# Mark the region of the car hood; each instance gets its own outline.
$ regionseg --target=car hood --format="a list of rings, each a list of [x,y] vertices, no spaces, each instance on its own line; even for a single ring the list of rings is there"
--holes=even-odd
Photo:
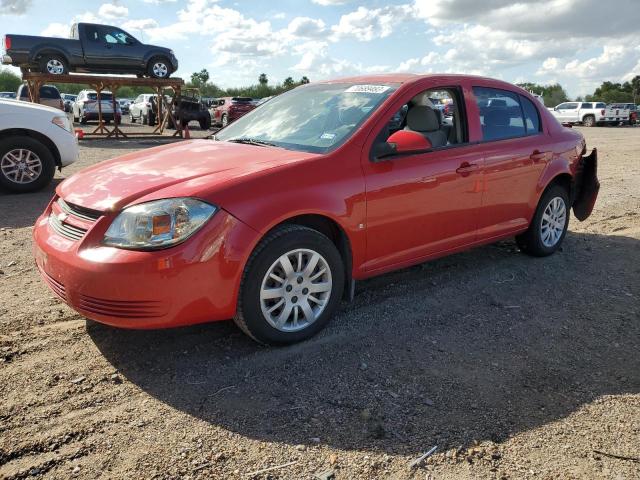
[[[191,140],[132,153],[95,165],[75,174],[60,184],[56,190],[57,194],[69,203],[100,211],[116,211],[132,203],[176,196],[196,196],[205,198],[220,188],[233,182],[241,181],[244,177],[258,175],[266,171],[317,156],[318,154],[286,150],[281,148],[250,145],[208,140]]]

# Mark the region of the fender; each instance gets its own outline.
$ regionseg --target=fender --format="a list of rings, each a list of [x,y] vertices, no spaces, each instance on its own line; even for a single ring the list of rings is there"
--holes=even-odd
[[[69,53],[58,47],[46,44],[42,44],[44,45],[39,45],[33,49],[32,53],[30,54],[29,63],[37,63],[37,58],[41,55],[47,53],[54,53],[63,57],[66,61],[69,66],[72,64]]]
[[[561,155],[555,155],[552,159],[546,166],[538,180],[537,184],[529,204],[532,212],[534,212],[542,194],[553,180],[562,175],[569,175],[572,179],[574,176],[571,166],[573,161],[567,158],[566,154]]]
[[[146,66],[148,63],[152,58],[157,56],[161,56],[165,58],[170,61],[170,56],[169,52],[159,49],[154,49],[150,51],[145,53],[142,60],[142,65]]]

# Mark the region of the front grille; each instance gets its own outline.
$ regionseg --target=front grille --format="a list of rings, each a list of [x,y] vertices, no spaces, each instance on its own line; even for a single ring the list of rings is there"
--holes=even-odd
[[[143,301],[132,301],[110,300],[80,294],[78,298],[78,308],[101,315],[124,318],[146,318],[162,316],[165,312],[161,301],[155,301],[151,300]]]
[[[101,212],[65,202],[62,198],[58,198],[57,202],[61,209],[66,213],[77,217],[87,221],[94,222],[98,220],[102,214]]]
[[[42,277],[53,292],[64,301],[67,302],[66,295],[66,290],[64,285],[56,280],[41,268],[38,266],[40,272]]]
[[[87,230],[82,228],[71,225],[63,222],[52,212],[49,217],[49,223],[53,230],[63,237],[73,240],[80,240],[85,234]]]

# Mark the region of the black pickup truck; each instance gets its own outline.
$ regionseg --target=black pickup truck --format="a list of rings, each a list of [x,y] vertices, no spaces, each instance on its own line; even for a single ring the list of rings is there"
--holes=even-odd
[[[2,57],[2,63],[21,67],[25,72],[32,69],[50,74],[66,74],[72,71],[78,72],[124,74],[130,73],[157,78],[168,78],[178,67],[178,62],[172,50],[162,47],[143,44],[122,29],[106,25],[83,23],[77,23],[72,26],[69,39],[7,34],[4,38],[4,47],[5,53]]]

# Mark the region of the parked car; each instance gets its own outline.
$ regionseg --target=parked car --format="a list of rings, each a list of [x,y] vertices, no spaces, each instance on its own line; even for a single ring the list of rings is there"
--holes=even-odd
[[[256,107],[251,97],[224,97],[219,99],[217,103],[211,110],[212,123],[218,126],[223,127],[236,120],[255,108]]]
[[[612,109],[619,109],[624,111],[629,110],[629,117],[627,123],[632,126],[638,122],[638,109],[636,105],[632,103],[620,103],[616,104],[612,104],[608,106]]]
[[[56,167],[60,169],[74,162],[78,156],[77,140],[67,116],[58,109],[40,105],[7,99],[0,99],[0,188],[18,193],[31,192],[42,188],[50,183],[54,175]]]
[[[52,85],[42,85],[40,88],[40,104],[45,105],[65,111],[64,110],[64,106],[62,98],[57,88]],[[29,92],[26,84],[21,84],[18,88],[16,95],[16,98],[21,101],[30,102]]]
[[[2,56],[2,63],[18,66],[24,69],[34,69],[41,72],[56,75],[78,72],[146,75],[155,78],[167,78],[178,69],[178,62],[172,50],[162,47],[143,44],[122,29],[113,26],[87,23],[77,23],[72,26],[69,39],[8,34],[4,38],[4,49],[6,54]]]
[[[134,123],[138,121],[142,124],[148,124],[149,118],[149,114],[151,106],[151,98],[155,96],[155,94],[139,94],[132,102],[129,106],[130,123]]]
[[[63,110],[68,113],[72,112],[73,103],[76,101],[77,95],[67,94],[62,93],[61,97],[63,101]]]
[[[605,123],[606,119],[606,104],[603,102],[564,102],[549,110],[554,117],[564,124],[574,124],[581,123],[585,126],[590,127]]]
[[[129,114],[129,107],[132,102],[132,99],[128,99],[124,98],[126,99],[119,99],[117,100],[120,106],[121,112],[123,114]]]
[[[120,123],[121,119],[121,111],[118,102],[115,103],[115,111],[114,113],[113,97],[110,91],[102,91],[100,97],[100,102],[98,102],[98,93],[94,90],[82,90],[79,93],[72,109],[73,117],[74,122],[79,122],[84,125],[89,121],[98,121],[100,110],[102,114],[102,118],[105,123],[109,123],[115,119],[116,123]]]
[[[176,104],[173,110],[173,116],[176,120],[181,119],[182,129],[191,122],[196,121],[202,130],[209,130],[211,126],[211,117],[206,105],[201,100],[199,93],[197,89],[187,88],[176,100]],[[156,125],[158,112],[157,96],[152,96],[150,100],[151,106],[149,112],[149,125]],[[174,129],[177,128],[169,116],[168,127]]]
[[[16,93],[14,92],[0,92],[0,98],[16,99]]]
[[[213,140],[191,140],[136,152],[80,171],[61,184],[33,229],[36,263],[49,287],[82,315],[103,323],[128,328],[158,328],[232,318],[253,339],[270,344],[288,344],[309,338],[326,325],[343,298],[352,296],[355,281],[516,235],[520,250],[535,256],[551,255],[561,246],[567,230],[571,208],[580,221],[590,216],[598,191],[596,150],[587,155],[585,140],[578,130],[565,128],[527,92],[506,82],[473,76],[387,74],[308,84],[282,94],[218,132]],[[454,128],[443,129],[427,100],[435,90],[455,97]],[[500,106],[480,108],[478,99],[503,98],[519,103],[518,111]],[[390,128],[397,111],[407,106],[406,119]]]

